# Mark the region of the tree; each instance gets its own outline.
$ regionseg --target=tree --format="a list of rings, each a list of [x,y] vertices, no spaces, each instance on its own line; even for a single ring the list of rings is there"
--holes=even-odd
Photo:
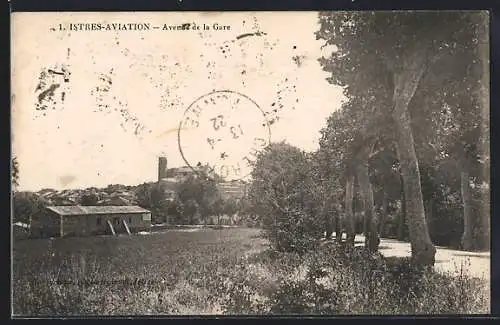
[[[93,193],[85,193],[80,197],[79,202],[79,204],[85,206],[96,206],[99,199],[97,195]]]
[[[355,222],[353,209],[354,189],[354,174],[352,168],[352,152],[351,147],[356,138],[357,133],[355,124],[358,116],[355,115],[355,109],[351,110],[347,107],[353,103],[349,101],[342,106],[340,110],[333,112],[327,120],[327,126],[321,130],[320,147],[317,156],[323,186],[325,187],[324,191],[328,193],[328,197],[324,201],[334,200],[340,203],[344,197],[344,219],[340,215],[336,223],[342,228],[345,224],[347,235],[347,243],[354,248],[355,236]],[[345,193],[343,191],[345,183]]]
[[[435,261],[435,248],[430,238],[425,216],[420,179],[420,174],[409,110],[413,98],[427,71],[449,61],[454,61],[458,49],[453,44],[466,43],[473,39],[468,32],[474,24],[474,13],[468,12],[344,12],[340,13],[320,13],[320,29],[317,33],[317,38],[325,40],[327,45],[335,45],[335,49],[329,58],[321,58],[320,62],[326,71],[332,72],[331,82],[345,87],[345,94],[352,99],[357,96],[383,98],[389,103],[385,109],[392,118],[397,135],[395,139],[403,181],[413,261],[418,264],[433,265]]]
[[[185,219],[184,220],[186,224],[190,225],[196,222],[196,216],[198,215],[199,211],[199,206],[197,202],[193,199],[188,199],[187,201],[181,202],[181,212],[183,216]]]
[[[370,111],[370,117],[363,113],[362,108],[366,103],[359,97],[343,104],[340,110],[332,113],[327,122],[327,126],[321,131],[322,135],[320,142],[319,158],[321,167],[324,172],[322,178],[330,180],[325,182],[328,192],[336,191],[336,200],[340,201],[341,192],[339,192],[340,184],[345,183],[345,194],[344,199],[345,217],[344,221],[347,227],[347,241],[350,246],[354,247],[355,229],[353,206],[355,179],[358,181],[364,209],[363,231],[366,239],[365,246],[372,251],[377,251],[379,242],[377,221],[375,217],[375,208],[373,196],[373,190],[370,178],[369,159],[378,152],[380,144],[383,138],[383,132],[378,131],[374,128],[369,128],[369,123],[378,123],[380,112],[376,109]]]
[[[134,191],[136,196],[138,205],[144,208],[152,211],[152,217],[154,223],[161,223],[165,222],[170,223],[169,217],[172,215],[176,217],[177,211],[179,208],[175,201],[171,202],[166,199],[164,191],[158,183],[145,183],[136,187]]]
[[[214,202],[213,207],[213,211],[214,213],[217,217],[217,225],[219,225],[221,224],[220,219],[221,215],[225,213],[224,210],[225,201],[221,198],[219,198]]]
[[[341,237],[341,220],[338,208],[338,199],[339,193],[333,178],[329,179],[326,175],[327,171],[323,168],[328,166],[328,164],[324,162],[330,159],[326,156],[324,151],[319,150],[308,155],[311,169],[311,174],[313,178],[313,182],[316,189],[313,192],[314,203],[317,207],[316,215],[323,220],[325,233],[325,238],[330,239],[336,227],[338,228],[336,240],[339,241]]]
[[[49,203],[35,193],[27,191],[23,191],[21,192],[15,192],[13,198],[13,222],[21,222],[29,224],[32,217],[44,212],[45,208]]]
[[[11,176],[12,182],[12,186],[14,190],[19,184],[19,164],[17,159],[18,158],[14,156],[11,160],[11,171],[12,175]]]
[[[234,218],[233,220],[234,215],[238,212],[239,206],[239,201],[232,197],[229,197],[223,201],[223,209],[222,207],[223,212],[231,218],[231,222],[234,222]]]
[[[180,205],[184,208],[180,209],[185,212],[185,216],[190,218],[191,223],[195,214],[199,214],[205,224],[209,216],[214,213],[214,205],[220,196],[219,190],[216,183],[215,179],[200,173],[201,174],[191,175],[176,185],[175,189]],[[196,207],[196,213],[192,210]]]
[[[399,166],[393,145],[389,145],[372,157],[369,161],[371,168],[370,178],[373,185],[374,199],[378,208],[378,213],[379,217],[378,224],[380,237],[384,237],[388,235],[388,230],[387,228],[391,203],[400,202],[404,206],[404,191],[400,190],[401,184]],[[404,224],[404,213],[400,213],[399,220],[403,220]]]
[[[441,169],[446,165],[448,169],[443,175],[448,175],[452,178],[440,178],[452,187],[452,192],[460,193],[462,199],[463,225],[462,248],[471,250],[475,245],[473,235],[476,222],[474,196],[476,186],[484,180],[488,183],[489,156],[488,97],[489,50],[488,45],[488,21],[486,13],[476,13],[469,16],[467,30],[447,42],[448,47],[453,49],[446,57],[446,61],[428,70],[413,100],[419,103],[422,114],[412,114],[412,123],[416,136],[416,148],[419,161],[424,160],[428,171]],[[433,198],[428,196],[427,201],[429,206],[427,210],[432,213]],[[489,218],[487,211],[481,221],[487,225]],[[432,220],[432,216],[426,219]]]
[[[138,205],[146,209],[152,209],[155,204],[152,200],[152,191],[153,183],[145,183],[138,185],[135,189],[135,197],[136,195]]]
[[[255,213],[259,216],[265,231],[272,245],[278,250],[302,252],[316,245],[322,236],[323,230],[323,222],[316,217],[317,208],[315,203],[314,192],[316,188],[311,174],[310,161],[306,155],[299,149],[284,142],[271,144],[258,155],[251,175],[252,179],[249,191],[249,198],[253,206]]]
[[[259,219],[256,215],[255,210],[254,212],[254,207],[247,193],[239,200],[238,201],[238,213],[240,217],[243,224],[249,227],[255,227],[259,225]]]

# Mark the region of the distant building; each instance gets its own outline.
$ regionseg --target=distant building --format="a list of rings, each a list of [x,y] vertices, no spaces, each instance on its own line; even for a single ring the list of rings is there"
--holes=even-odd
[[[234,181],[222,182],[218,184],[219,190],[223,199],[225,200],[229,198],[233,198],[238,199],[242,198],[245,194],[246,190],[246,182],[238,180],[232,180]]]
[[[159,180],[167,177],[167,169],[168,171],[167,158],[165,157],[159,157],[158,166],[158,178]]]
[[[163,193],[163,198],[168,201],[173,201],[176,197],[176,185],[184,180],[189,176],[198,177],[197,169],[195,169],[199,167],[192,168],[187,166],[172,168],[168,169],[166,157],[159,157],[158,162],[158,185]],[[198,169],[201,171],[203,169]]]
[[[167,158],[161,156],[158,161],[158,184],[162,190],[165,199],[171,201],[175,199],[176,195],[176,185],[191,176],[196,177],[202,174],[209,174],[208,168],[200,164],[194,167],[185,166],[172,168],[167,168]],[[246,187],[246,183],[239,180],[235,180],[231,181],[221,182],[217,184],[223,199],[234,198],[240,198],[244,195]]]
[[[49,236],[54,237],[77,236],[85,236],[101,234],[115,234],[141,231],[150,229],[151,225],[151,212],[138,206],[50,206],[46,208],[46,212],[32,217],[30,226],[32,236],[41,237]]]

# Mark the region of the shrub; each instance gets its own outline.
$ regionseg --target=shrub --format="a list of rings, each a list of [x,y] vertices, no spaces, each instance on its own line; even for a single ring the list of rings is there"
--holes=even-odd
[[[304,152],[297,148],[282,142],[272,144],[259,154],[252,173],[252,181],[249,192],[249,199],[252,209],[262,222],[267,237],[274,248],[283,251],[305,251],[315,246],[322,235],[324,229],[322,224],[316,216],[316,208],[314,191],[316,190],[313,181],[311,165]]]
[[[293,251],[303,253],[318,246],[319,240],[323,235],[323,229],[317,219],[303,211],[298,210],[287,214],[280,218],[277,218],[277,222],[266,228],[264,235],[270,242],[273,247],[280,251],[291,252]]]
[[[238,309],[235,305],[239,299],[227,300],[233,309],[244,310],[248,313],[264,312],[268,314],[316,314],[320,315],[359,314],[471,314],[488,312],[489,298],[484,282],[478,279],[468,277],[464,272],[457,277],[436,272],[432,269],[419,267],[412,265],[409,258],[385,258],[379,254],[370,255],[363,247],[351,250],[335,247],[328,247],[299,257],[294,253],[262,253],[253,263],[259,260],[277,276],[276,287],[267,296],[268,303],[265,308],[256,309],[250,304],[245,303],[244,309]],[[243,284],[248,274],[240,273],[231,281]],[[227,291],[229,296],[240,295],[239,290]]]

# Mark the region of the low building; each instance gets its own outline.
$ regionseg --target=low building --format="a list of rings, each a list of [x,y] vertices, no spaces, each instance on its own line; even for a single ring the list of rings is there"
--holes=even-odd
[[[85,236],[101,234],[110,234],[129,233],[149,230],[151,226],[151,212],[138,206],[50,206],[46,208],[46,213],[31,217],[31,232],[34,237],[42,237],[49,236],[53,237],[76,236]]]

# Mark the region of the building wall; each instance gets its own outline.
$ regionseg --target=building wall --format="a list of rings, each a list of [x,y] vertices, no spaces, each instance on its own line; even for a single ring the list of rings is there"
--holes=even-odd
[[[149,229],[151,225],[151,213],[130,213],[128,214],[109,214],[70,216],[65,216],[63,220],[63,226],[64,236],[82,236],[98,234],[105,234],[110,233],[109,227],[106,220],[110,220],[116,233],[126,233],[126,230],[121,220],[125,220],[131,232],[136,232]]]
[[[218,184],[219,190],[223,198],[223,199],[227,199],[232,198],[238,199],[242,198],[245,194],[246,190],[246,184],[239,182],[235,181],[237,182],[226,182]]]

